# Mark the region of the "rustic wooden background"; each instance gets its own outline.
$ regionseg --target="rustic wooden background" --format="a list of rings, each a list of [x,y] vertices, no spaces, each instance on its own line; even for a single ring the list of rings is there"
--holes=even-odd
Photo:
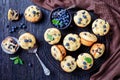
[[[29,0],[0,0],[0,44],[4,38],[10,35],[10,36],[14,36],[18,38],[19,36],[17,30],[16,32],[11,34],[8,32],[9,30],[6,26],[8,23],[11,26],[19,26],[21,22],[22,23],[24,23],[28,26],[27,27],[26,31],[28,31],[35,35],[38,41],[40,46],[38,52],[38,54],[47,67],[50,69],[51,73],[51,75],[49,76],[45,76],[43,73],[43,72],[42,68],[37,59],[35,55],[33,54],[29,54],[27,51],[20,49],[17,54],[13,55],[9,55],[4,53],[0,47],[0,80],[89,80],[90,76],[94,73],[78,76],[81,74],[73,73],[66,73],[61,70],[59,65],[58,64],[56,65],[58,62],[53,59],[50,55],[50,51],[49,53],[47,49],[50,49],[50,46],[46,43],[44,41],[43,34],[45,30],[49,27],[51,27],[49,20],[49,16],[50,12],[42,8],[41,9],[43,13],[43,17],[41,21],[39,23],[35,24],[27,22],[22,16],[20,20],[15,22],[11,22],[7,20],[7,13],[9,8],[12,8],[17,10],[20,11],[21,14],[23,14],[26,7],[32,4],[34,4]],[[12,61],[8,58],[15,56],[15,55],[19,55],[23,60],[24,61],[24,65],[14,65]],[[31,66],[28,65],[31,64]],[[96,69],[95,73],[97,71]]]

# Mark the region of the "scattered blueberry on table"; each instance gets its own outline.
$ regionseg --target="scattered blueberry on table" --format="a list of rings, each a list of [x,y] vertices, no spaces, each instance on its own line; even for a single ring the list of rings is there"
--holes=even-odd
[[[15,32],[19,29],[26,29],[27,27],[27,25],[23,23],[19,23],[21,24],[18,26],[11,26],[7,24],[6,27],[7,28],[9,29],[9,33],[14,33]]]

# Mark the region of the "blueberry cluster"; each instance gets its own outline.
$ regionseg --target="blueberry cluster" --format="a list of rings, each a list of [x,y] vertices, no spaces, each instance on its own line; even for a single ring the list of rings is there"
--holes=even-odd
[[[11,33],[15,32],[19,29],[24,29],[28,27],[23,23],[19,23],[21,24],[18,26],[12,26],[8,25],[5,27],[9,28],[9,33]]]
[[[71,19],[70,20],[70,15],[66,9],[62,8],[58,8],[54,10],[51,15],[51,21],[54,26],[60,29],[63,29],[68,27]]]

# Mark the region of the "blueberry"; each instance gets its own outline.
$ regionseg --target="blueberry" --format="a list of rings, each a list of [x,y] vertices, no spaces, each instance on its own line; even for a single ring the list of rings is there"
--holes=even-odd
[[[78,21],[78,24],[81,24],[81,21]]]
[[[69,40],[72,40],[72,37],[69,37]]]
[[[25,42],[29,42],[26,38],[24,41]]]
[[[54,25],[58,28],[61,26],[58,25]]]
[[[70,66],[72,64],[68,63],[67,62],[67,66]]]
[[[31,38],[30,40],[29,38],[28,42],[32,42]]]
[[[35,16],[36,12],[36,11],[32,11],[32,12]]]
[[[12,26],[11,28],[13,29],[17,29],[17,26]]]
[[[106,30],[103,31],[106,32]]]
[[[10,30],[9,33],[13,33],[14,32]]]
[[[106,28],[106,25],[103,25],[103,28]]]
[[[97,25],[98,24],[93,25],[96,27]]]
[[[14,39],[12,43],[17,44],[17,43]]]
[[[63,15],[64,14],[67,13],[66,10],[62,10]]]
[[[66,43],[66,46],[69,46],[69,43]]]
[[[65,25],[62,24],[60,24],[60,28],[61,28]]]
[[[22,29],[24,29],[28,27],[23,23],[21,23],[19,27]]]
[[[21,18],[24,14],[22,13],[20,13]]]
[[[66,23],[69,23],[69,20],[66,20]]]
[[[6,24],[6,28],[9,28],[11,26],[7,25]]]
[[[19,28],[22,28],[22,26],[19,26]]]
[[[69,15],[67,15],[66,18],[69,18]]]
[[[82,18],[79,18],[79,21],[82,21]]]
[[[83,18],[87,19],[86,18],[88,17],[84,15],[83,14]]]
[[[74,38],[72,38],[72,41],[75,42],[77,40]]]
[[[12,47],[15,48],[15,46]]]
[[[13,27],[16,29],[19,27],[15,26]]]
[[[76,39],[71,37],[69,37],[69,40],[72,40],[74,43],[76,40]]]
[[[65,23],[66,27],[68,24],[69,23]]]
[[[23,30],[24,29],[28,27],[25,25],[22,26]]]
[[[25,25],[24,23],[20,23],[20,26]]]
[[[87,69],[87,66],[84,66],[84,69]]]
[[[15,29],[11,29],[12,32],[15,32]]]
[[[84,12],[81,13],[84,14],[85,14],[85,10]]]
[[[28,63],[28,66],[31,67],[33,66],[32,63]]]
[[[13,29],[14,29],[14,26],[10,27]]]
[[[85,65],[88,63],[84,62],[82,63]]]

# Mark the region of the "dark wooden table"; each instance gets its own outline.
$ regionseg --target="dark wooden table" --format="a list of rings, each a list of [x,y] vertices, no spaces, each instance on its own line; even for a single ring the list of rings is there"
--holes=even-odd
[[[43,13],[43,17],[41,21],[40,22],[35,24],[27,22],[24,18],[25,17],[21,17],[21,18],[19,21],[13,22],[8,21],[7,16],[8,9],[11,8],[15,9],[19,11],[21,12],[19,13],[24,13],[25,8],[30,5],[33,4],[30,0],[0,0],[0,44],[4,38],[8,36],[13,36],[19,38],[18,31],[15,31],[17,32],[11,34],[9,33],[9,29],[6,28],[7,23],[8,24],[11,26],[19,26],[21,22],[22,23],[24,23],[28,26],[27,27],[26,31],[28,31],[35,35],[38,41],[40,46],[38,52],[38,54],[47,67],[50,69],[51,73],[51,75],[50,76],[46,76],[43,74],[43,70],[36,57],[34,54],[29,54],[27,51],[20,49],[17,54],[13,55],[9,55],[4,53],[0,47],[0,80],[89,80],[90,76],[94,73],[89,74],[82,76],[84,75],[79,76],[79,74],[75,73],[66,73],[59,68],[61,67],[57,64],[59,63],[53,59],[47,49],[50,49],[50,46],[46,43],[44,43],[44,39],[43,34],[46,29],[51,26],[49,22],[49,16],[50,12],[42,8],[41,9]],[[23,65],[15,65],[14,66],[13,61],[10,60],[10,56],[11,57],[18,55],[23,59],[24,63]],[[29,64],[32,64],[32,66],[29,66]],[[43,49],[45,50],[42,50]]]

